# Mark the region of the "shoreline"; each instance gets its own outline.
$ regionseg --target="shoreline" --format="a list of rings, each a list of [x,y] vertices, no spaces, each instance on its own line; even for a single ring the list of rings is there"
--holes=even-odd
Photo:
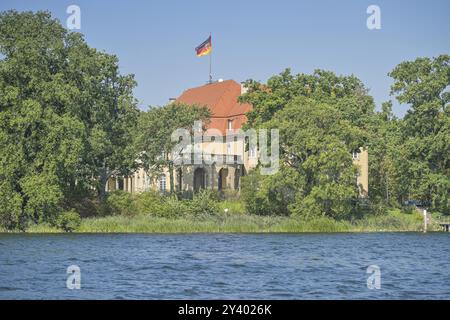
[[[0,232],[0,236],[3,235],[103,235],[101,234],[110,235],[196,235],[219,234],[233,234],[238,235],[240,234],[245,235],[256,234],[266,235],[311,234],[355,234],[396,233],[423,233],[423,231],[417,230],[374,230],[368,231],[362,230],[364,231],[315,231],[285,232],[260,231],[250,232],[206,232],[202,231],[196,232],[128,232],[115,232],[117,231],[105,232],[90,231],[84,232],[71,232],[57,231],[41,232],[31,231],[19,232],[15,231],[11,232]],[[445,233],[441,231],[431,230],[426,233]]]
[[[423,232],[423,223],[420,215],[395,212],[391,212],[384,215],[369,217],[351,221],[345,220],[335,220],[331,218],[324,217],[308,220],[291,217],[243,215],[226,215],[197,217],[185,216],[174,218],[168,218],[145,215],[139,215],[130,217],[124,216],[111,216],[86,218],[82,219],[80,226],[71,232],[67,232],[47,224],[32,225],[24,231],[14,231],[0,230],[0,234],[57,234],[61,233],[82,234],[192,234],[210,233],[251,234],[267,234],[272,233],[276,234],[299,233],[378,233],[401,232]],[[440,231],[436,226],[430,224],[428,232]]]

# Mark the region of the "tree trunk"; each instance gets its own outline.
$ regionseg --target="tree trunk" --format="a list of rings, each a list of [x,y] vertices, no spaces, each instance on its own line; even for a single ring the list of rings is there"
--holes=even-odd
[[[105,170],[104,169],[100,176],[98,186],[98,195],[100,200],[104,200],[106,196],[106,185],[108,181],[109,177],[109,175],[107,171]]]

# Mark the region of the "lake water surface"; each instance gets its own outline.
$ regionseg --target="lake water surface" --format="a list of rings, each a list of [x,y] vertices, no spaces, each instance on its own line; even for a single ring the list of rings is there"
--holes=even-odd
[[[188,234],[155,235],[151,234],[58,234],[54,235],[10,234],[0,234],[0,299],[450,299],[450,233],[421,233],[343,233],[339,234]],[[71,265],[77,265],[81,270],[81,290],[71,290],[66,287],[67,269]],[[381,274],[381,289],[369,289],[367,285],[367,268],[371,265],[379,266]]]

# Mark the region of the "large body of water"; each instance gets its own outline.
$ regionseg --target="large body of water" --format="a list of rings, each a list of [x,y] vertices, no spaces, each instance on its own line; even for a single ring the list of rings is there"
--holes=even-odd
[[[450,299],[450,233],[384,233],[346,234],[195,234],[165,235],[131,234],[98,234],[22,235],[0,234],[0,299]],[[66,285],[67,269],[71,265],[78,265],[81,271],[81,289],[69,290]],[[367,268],[372,265],[380,267],[381,289],[368,289],[367,278],[376,274],[367,273]]]

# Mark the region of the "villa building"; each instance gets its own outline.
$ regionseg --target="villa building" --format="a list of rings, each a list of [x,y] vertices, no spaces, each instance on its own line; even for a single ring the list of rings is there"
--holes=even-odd
[[[181,103],[191,105],[207,106],[211,112],[211,118],[200,147],[208,151],[207,158],[188,164],[183,164],[174,168],[174,190],[179,191],[196,191],[204,188],[222,191],[227,190],[239,191],[241,177],[258,165],[258,153],[256,148],[246,148],[246,139],[237,133],[246,121],[245,113],[251,110],[251,105],[238,103],[238,97],[247,90],[240,84],[233,80],[220,81],[187,90],[171,103]],[[131,176],[123,178],[114,177],[109,180],[107,186],[107,192],[119,189],[132,193],[137,193],[152,189],[156,189],[162,192],[169,191],[169,173],[166,169],[158,178],[151,177],[141,168]],[[366,196],[368,192],[368,154],[366,148],[352,154],[354,161],[360,169],[357,181],[361,196]]]

